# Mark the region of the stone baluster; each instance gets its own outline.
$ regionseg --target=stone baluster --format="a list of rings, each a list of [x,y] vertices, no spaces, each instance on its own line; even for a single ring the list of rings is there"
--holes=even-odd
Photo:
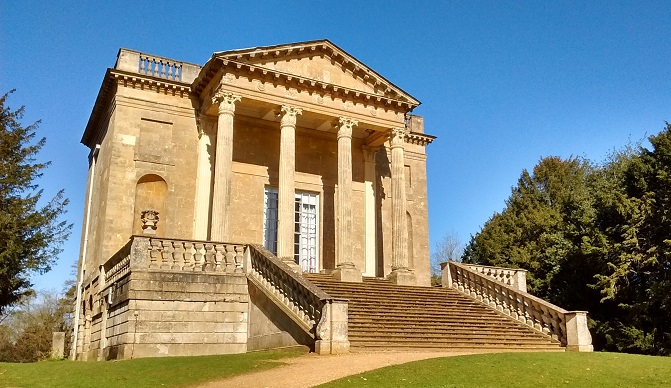
[[[352,257],[352,242],[353,238],[352,219],[352,133],[353,127],[359,123],[356,120],[344,117],[340,117],[337,135],[338,153],[338,184],[337,207],[338,222],[337,251],[337,265],[333,275],[337,279],[342,281],[357,282],[361,282],[362,278],[361,271],[355,267]]]
[[[160,264],[159,262],[160,246],[160,241],[159,241],[155,239],[151,239],[150,242],[150,250],[149,254],[150,258],[149,267],[151,269],[155,269],[159,268]]]
[[[404,128],[395,128],[391,130],[391,137],[390,141],[391,155],[392,227],[392,272],[389,277],[394,284],[413,285],[416,283],[415,275],[410,271],[408,257],[408,244],[406,212],[405,172],[404,151],[405,136],[408,131]]]
[[[193,262],[192,264],[193,247],[193,243],[188,241],[184,242],[184,257],[183,270],[192,270]]]
[[[226,246],[222,244],[214,244],[214,253],[215,251],[214,260],[215,265],[214,268],[214,272],[224,272],[226,268]]]
[[[207,243],[205,243],[204,246],[205,253],[204,256],[204,260],[203,271],[206,272],[210,272],[214,271],[215,265],[214,252],[214,248],[213,244]]]
[[[235,270],[235,246],[233,245],[227,245],[223,248],[225,248],[225,261],[226,265],[225,268],[225,272],[229,273],[233,273]]]
[[[233,121],[235,109],[235,103],[241,100],[241,96],[220,89],[215,95],[212,100],[213,103],[218,104],[218,123],[216,141],[215,172],[213,190],[211,220],[210,238],[214,241],[222,242],[228,240],[229,235],[230,189],[232,170],[233,136]]]
[[[173,257],[173,262],[171,268],[173,270],[181,270],[183,266],[183,261],[184,261],[183,257],[184,253],[183,242],[181,241],[172,241],[173,249],[172,253]]]
[[[171,242],[166,240],[162,240],[161,243],[162,247],[161,254],[161,264],[160,269],[164,269],[165,270],[170,269],[172,260],[172,256],[171,252],[172,250],[172,246]]]
[[[237,273],[241,273],[245,270],[243,268],[244,252],[244,246],[240,245],[236,245],[235,248],[235,271],[233,271]]]
[[[204,256],[203,252],[204,248],[204,244],[199,242],[195,242],[197,243],[194,243],[194,266],[193,270],[196,272],[199,272],[203,270],[204,262]]]
[[[295,132],[297,119],[297,115],[302,114],[302,109],[290,106],[281,106],[280,137],[280,145],[278,201],[278,211],[277,256],[289,264],[294,262],[294,239],[295,185]],[[294,266],[295,271],[301,268]]]

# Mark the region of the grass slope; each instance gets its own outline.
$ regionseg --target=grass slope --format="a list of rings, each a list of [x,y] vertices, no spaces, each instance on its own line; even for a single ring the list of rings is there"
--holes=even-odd
[[[230,355],[187,357],[146,358],[131,360],[98,362],[47,361],[29,364],[0,363],[0,387],[50,388],[55,387],[81,388],[90,387],[103,387],[107,388],[124,387],[142,388],[147,387],[184,387],[249,372],[269,369],[283,364],[277,360],[287,357],[300,355],[301,351],[269,351]]]
[[[428,360],[388,367],[345,378],[319,386],[319,388],[380,387],[390,388],[397,387],[447,388],[486,387],[586,387],[592,388],[603,387],[671,387],[671,357],[657,357],[610,353],[499,353],[454,357]]]

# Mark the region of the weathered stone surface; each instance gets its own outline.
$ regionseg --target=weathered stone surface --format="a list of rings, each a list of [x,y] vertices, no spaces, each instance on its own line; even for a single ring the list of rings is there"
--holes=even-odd
[[[391,129],[405,126],[406,116],[419,102],[326,40],[255,50],[217,53],[204,67],[128,50],[120,50],[116,67],[108,72],[82,140],[93,152],[88,180],[91,190],[85,208],[90,225],[82,235],[81,282],[76,350],[79,359],[120,358],[178,354],[205,354],[305,344],[307,340],[294,333],[290,325],[270,313],[272,306],[250,293],[242,262],[245,244],[263,244],[266,219],[264,191],[273,187],[278,193],[277,253],[291,263],[304,246],[296,243],[296,193],[308,193],[316,199],[315,224],[311,226],[313,252],[303,253],[316,263],[313,270],[335,270],[335,276],[346,281],[361,281],[361,275],[388,276],[393,269],[413,269],[417,284],[429,285],[429,265],[425,147],[433,138],[424,134],[422,118],[414,117],[392,151]],[[134,235],[143,232],[139,214],[149,210],[158,212],[159,219],[151,239],[135,236],[127,266],[108,262]],[[332,353],[347,351],[346,336],[318,345]],[[107,282],[100,269],[112,271]]]

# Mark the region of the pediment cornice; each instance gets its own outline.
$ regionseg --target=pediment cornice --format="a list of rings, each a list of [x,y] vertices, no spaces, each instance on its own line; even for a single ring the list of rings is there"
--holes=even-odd
[[[266,82],[271,81],[295,88],[299,87],[353,100],[360,100],[366,103],[387,107],[394,105],[407,112],[418,106],[420,102],[350,55],[328,40],[320,40],[293,44],[237,50],[215,53],[202,70],[194,82],[191,89],[199,96],[217,76],[222,71],[228,74],[244,74],[248,77],[252,77]],[[371,92],[350,88],[316,79],[289,73],[270,68],[262,65],[269,60],[284,60],[311,56],[324,56],[339,64],[350,74],[368,84],[376,92]]]

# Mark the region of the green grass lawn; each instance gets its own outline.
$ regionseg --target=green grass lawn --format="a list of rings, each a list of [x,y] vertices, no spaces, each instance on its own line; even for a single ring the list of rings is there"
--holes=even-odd
[[[441,387],[459,388],[474,387],[628,387],[671,387],[671,357],[655,357],[610,353],[499,353],[454,357],[421,361],[381,369],[345,378],[320,386],[322,388],[363,387],[420,387],[424,388]],[[0,387],[103,387],[107,388],[124,387],[142,388],[147,387],[186,387],[243,373],[263,370],[282,365],[281,358],[299,355],[301,351],[271,351],[244,354],[194,357],[149,358],[123,361],[93,362],[49,361],[30,364],[0,363]]]
[[[318,387],[323,388],[366,387],[383,387],[387,388],[400,387],[444,388],[489,387],[593,387],[671,387],[671,357],[657,357],[610,353],[498,353],[444,358],[421,361],[395,366],[388,367],[338,380]]]
[[[298,355],[304,352],[294,350],[272,351],[230,355],[187,357],[148,358],[131,360],[99,362],[46,361],[26,364],[0,363],[0,387],[37,387],[41,388],[60,387],[76,388],[93,387],[102,387],[106,388],[125,387],[141,388],[148,387],[184,387],[247,372],[263,370],[282,365],[280,359]]]

